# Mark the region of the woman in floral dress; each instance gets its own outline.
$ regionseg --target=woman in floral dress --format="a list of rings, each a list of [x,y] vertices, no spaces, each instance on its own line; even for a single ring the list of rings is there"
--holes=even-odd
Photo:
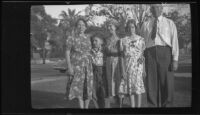
[[[76,26],[77,32],[74,33],[77,33],[73,36],[68,38],[66,42],[66,57],[68,69],[68,74],[74,77],[70,88],[69,95],[69,100],[71,100],[75,98],[78,98],[79,99],[79,103],[81,108],[88,108],[89,103],[92,98],[93,88],[93,77],[91,59],[90,55],[91,47],[91,42],[89,37],[84,34],[85,30],[86,30],[87,24],[84,19],[79,19]]]
[[[122,39],[121,42],[121,46],[120,50],[123,51],[124,55],[125,63],[125,74],[122,80],[121,81],[120,88],[119,92],[122,97],[126,95],[130,96],[131,100],[131,107],[140,107],[141,105],[141,94],[145,92],[145,90],[143,80],[144,65],[144,61],[143,52],[145,48],[145,43],[143,38],[137,35],[136,35],[135,31],[136,29],[136,25],[135,20],[129,20],[127,23],[126,29],[128,36]]]

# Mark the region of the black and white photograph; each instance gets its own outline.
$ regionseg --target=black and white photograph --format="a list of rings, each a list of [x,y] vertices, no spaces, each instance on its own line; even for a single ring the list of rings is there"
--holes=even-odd
[[[188,107],[192,107],[192,40],[191,13],[190,4],[186,3],[179,3],[175,4],[165,3],[159,4],[88,4],[44,5],[32,5],[30,8],[30,51],[31,55],[30,59],[31,105],[33,109],[50,109],[65,108],[88,109],[130,108],[161,108]]]

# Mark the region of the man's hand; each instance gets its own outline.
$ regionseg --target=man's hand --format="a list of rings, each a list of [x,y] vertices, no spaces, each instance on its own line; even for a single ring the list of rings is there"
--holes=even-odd
[[[175,71],[178,69],[178,61],[173,61],[172,64],[172,70]]]

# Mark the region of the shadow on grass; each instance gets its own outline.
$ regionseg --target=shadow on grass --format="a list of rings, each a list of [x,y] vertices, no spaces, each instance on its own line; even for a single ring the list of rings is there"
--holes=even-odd
[[[175,72],[180,73],[191,73],[192,71],[192,65],[190,64],[179,64],[178,70]]]
[[[192,88],[192,78],[179,77],[175,77],[175,85],[174,83],[175,87],[175,91],[178,92],[191,92]]]
[[[79,107],[79,103],[78,99],[69,100],[65,100],[64,98],[64,94],[60,93],[51,92],[39,91],[32,90],[31,92],[32,106],[33,109],[46,109],[63,108],[74,108],[76,109],[81,107]],[[91,100],[89,107],[90,108],[95,108],[94,105],[94,104]]]
[[[32,106],[33,109],[43,109],[60,108],[79,108],[78,100],[76,99],[70,101],[64,100],[64,94],[60,93],[51,92],[39,91],[32,90],[31,92]]]
[[[175,82],[174,86],[175,84],[174,99],[174,107],[191,107],[192,95],[192,78],[179,77],[175,77]]]
[[[35,109],[43,109],[62,108],[79,108],[79,103],[77,99],[74,99],[70,101],[64,100],[64,95],[63,93],[59,93],[42,91],[32,90],[31,94],[32,98],[32,108]],[[175,77],[175,83],[174,102],[174,107],[190,107],[191,105],[191,95],[192,83],[191,78],[177,77]],[[147,107],[146,100],[146,93],[142,94],[142,107]],[[124,103],[123,106],[125,108],[129,108],[130,104],[130,100],[127,98]],[[114,101],[111,105],[114,108],[118,108],[118,107]],[[89,108],[94,108],[94,105],[92,101],[91,100]]]

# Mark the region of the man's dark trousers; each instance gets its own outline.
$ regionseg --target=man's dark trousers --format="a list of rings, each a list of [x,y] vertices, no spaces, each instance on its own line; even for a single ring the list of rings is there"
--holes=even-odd
[[[147,103],[149,107],[172,107],[173,103],[174,82],[174,78],[173,73],[171,70],[171,65],[172,57],[171,48],[168,46],[154,46],[146,49],[144,54],[145,56],[145,67],[147,76],[146,79],[146,85],[147,99]]]

